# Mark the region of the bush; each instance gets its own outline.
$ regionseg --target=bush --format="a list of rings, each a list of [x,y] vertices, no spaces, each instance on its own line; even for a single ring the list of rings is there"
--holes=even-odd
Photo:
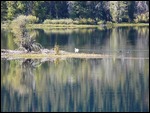
[[[59,21],[57,20],[51,20],[51,24],[59,24]]]
[[[81,18],[80,20],[79,18],[79,24],[87,24],[87,20],[85,18]]]
[[[111,26],[112,22],[111,21],[107,21],[106,24],[110,24]]]
[[[74,24],[79,24],[79,21],[78,20],[74,20],[73,23]]]
[[[97,22],[98,25],[105,24],[106,24],[106,22],[102,20],[101,20]]]
[[[55,51],[55,55],[59,55],[60,54],[59,51],[59,46],[57,45],[55,45],[54,50]]]
[[[29,37],[29,34],[27,33],[26,24],[30,22],[31,23],[35,22],[36,21],[37,21],[36,17],[29,15],[31,16],[20,15],[12,21],[10,25],[11,31],[14,33],[15,37],[20,39],[25,37]]]
[[[89,18],[87,20],[87,24],[91,24],[91,25],[95,24],[95,21],[93,19]]]
[[[66,22],[68,24],[73,24],[73,20],[71,19],[67,19]]]
[[[25,15],[21,15],[19,16],[12,21],[12,27],[15,27],[13,26],[20,28],[26,27],[25,26],[27,22],[27,19]]]
[[[122,16],[122,21],[120,22],[129,22],[129,17],[128,16],[124,16],[123,18]]]
[[[148,23],[149,21],[149,12],[139,15],[138,14],[134,20],[135,23],[141,22],[144,23]]]
[[[29,15],[30,16],[26,16],[27,22],[30,24],[36,23],[40,20],[35,16]]]
[[[49,24],[51,20],[45,19],[47,20],[44,20],[43,24]]]
[[[35,17],[37,16],[28,15],[30,16],[20,15],[11,22],[14,23],[15,26],[15,24],[18,25],[20,27],[25,27],[25,26],[27,23],[32,24],[38,22],[38,18]]]
[[[47,19],[42,23],[47,24],[78,24],[76,25],[83,24],[91,24],[91,25],[95,24],[95,21],[94,20],[90,18],[86,19],[84,18],[80,18],[82,19],[74,19],[76,20],[68,19],[52,19],[54,20]]]
[[[71,19],[57,19],[49,20],[51,19],[47,19],[42,23],[47,24],[73,24],[73,20]]]

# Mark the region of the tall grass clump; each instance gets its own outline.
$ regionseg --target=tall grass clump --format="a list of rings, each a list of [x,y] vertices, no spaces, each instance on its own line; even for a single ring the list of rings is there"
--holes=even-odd
[[[102,20],[100,20],[96,23],[99,25],[106,24],[106,21]]]
[[[55,55],[59,55],[60,53],[59,46],[57,45],[56,44],[54,48],[55,54]]]
[[[73,19],[75,20],[71,19],[51,19],[53,20],[49,19],[47,19],[42,23],[47,24],[77,24],[75,25],[87,24],[91,25],[95,24],[95,21],[94,20],[90,18],[86,19],[85,18],[82,18],[78,19]]]
[[[42,23],[47,24],[73,24],[73,20],[71,19],[57,19],[49,20],[51,19],[47,19]]]
[[[79,23],[77,24],[83,24],[94,25],[96,23],[95,20],[94,20],[90,18],[87,19],[83,18],[79,18],[81,19],[77,19]]]
[[[27,15],[29,16],[26,16],[27,20],[27,23],[32,24],[37,23],[39,21],[39,17],[38,19],[37,17],[32,15]]]

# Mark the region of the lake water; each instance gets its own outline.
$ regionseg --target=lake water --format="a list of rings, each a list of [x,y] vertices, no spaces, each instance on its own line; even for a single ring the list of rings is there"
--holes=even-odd
[[[1,111],[49,111],[53,112],[74,111],[88,112],[105,111],[109,112],[121,111],[128,112],[144,111],[149,112],[149,59],[144,59],[149,57],[149,27],[118,27],[120,28],[106,29],[101,30],[99,29],[64,29],[42,30],[29,30],[29,34],[44,47],[49,49],[53,48],[55,44],[59,45],[61,50],[72,52],[74,52],[74,48],[79,48],[79,52],[90,53],[112,54],[115,56],[122,56],[121,59],[110,58],[100,59],[87,59],[89,58],[81,59],[74,58],[40,59],[21,59],[11,60],[1,59]],[[15,37],[12,32],[1,30],[1,48],[6,49],[16,49],[17,45],[14,43]],[[124,56],[135,57],[138,59],[124,59]]]

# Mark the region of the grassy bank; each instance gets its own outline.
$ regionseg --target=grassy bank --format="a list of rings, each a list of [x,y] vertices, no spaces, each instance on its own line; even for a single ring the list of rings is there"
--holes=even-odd
[[[28,23],[27,28],[33,28],[31,29],[37,28],[41,29],[42,28],[95,28],[99,26],[97,25],[81,25],[67,24],[29,24]]]
[[[119,27],[134,26],[149,26],[149,23],[112,23],[114,24],[109,24],[95,25],[81,25],[67,24],[29,24],[28,23],[27,28],[36,29],[34,28],[39,29],[45,29],[48,28],[46,29],[55,28],[97,28],[101,27],[100,28],[107,27],[111,28],[109,27]]]
[[[118,27],[131,26],[149,26],[149,23],[113,23],[113,26]]]
[[[107,27],[105,28],[120,27],[129,27],[127,26],[131,27],[138,26],[136,27],[141,26],[149,26],[149,23],[111,23],[113,24],[109,24],[95,25],[82,25],[68,24],[27,24],[26,28],[27,27],[29,29],[45,29],[60,28],[58,29],[67,28],[73,29],[78,28],[102,28]],[[8,28],[9,28],[9,24],[5,24],[7,23],[3,24],[1,22],[1,28],[5,28],[3,29]]]

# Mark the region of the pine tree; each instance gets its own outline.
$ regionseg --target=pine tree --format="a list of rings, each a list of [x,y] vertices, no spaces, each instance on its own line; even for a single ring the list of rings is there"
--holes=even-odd
[[[135,1],[130,1],[128,6],[128,10],[129,20],[131,22],[135,19],[134,15],[135,11]]]
[[[1,22],[7,19],[7,10],[6,1],[1,1]]]
[[[7,7],[7,19],[12,20],[16,15],[16,11],[17,11],[16,7],[17,7],[16,1],[6,1]]]
[[[114,22],[117,22],[118,20],[118,14],[119,16],[118,9],[118,1],[110,1],[110,14],[112,18],[113,23]]]
[[[128,10],[128,1],[118,1],[118,18],[117,16],[118,22],[128,22],[129,21]]]

